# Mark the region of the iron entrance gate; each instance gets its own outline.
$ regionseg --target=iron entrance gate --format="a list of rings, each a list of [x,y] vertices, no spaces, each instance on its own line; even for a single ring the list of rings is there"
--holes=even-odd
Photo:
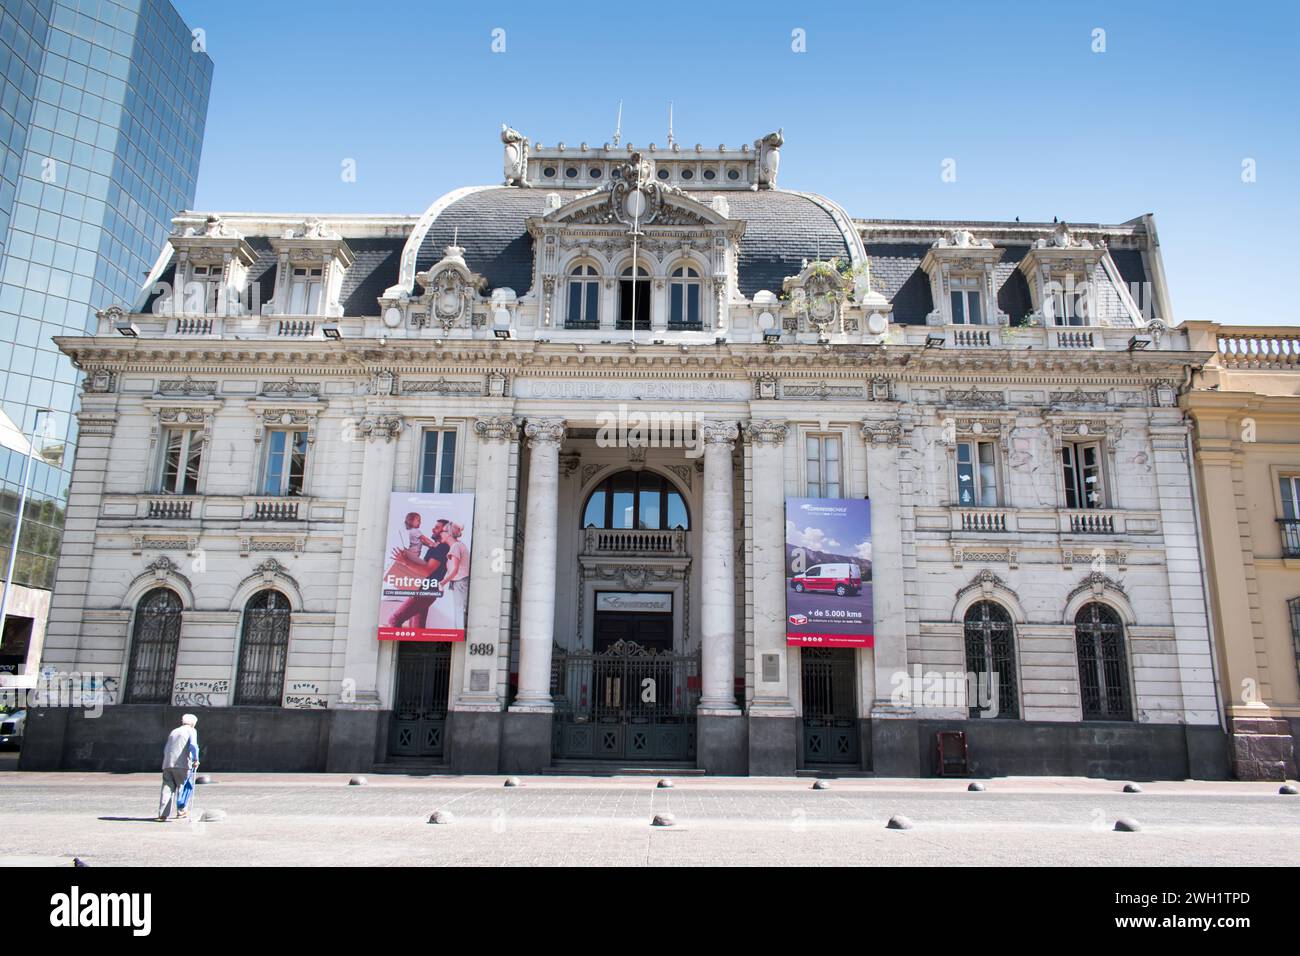
[[[554,728],[554,752],[557,757],[575,759],[618,759],[640,761],[694,760],[695,754],[695,712],[700,694],[699,654],[685,655],[648,649],[632,641],[618,641],[602,652],[557,652],[553,670]]]
[[[450,644],[443,642],[401,642],[397,655],[397,681],[390,735],[390,753],[395,756],[420,757],[437,757],[443,754],[450,670]]]
[[[801,651],[804,762],[808,764],[857,764],[859,760],[859,729],[857,716],[854,671],[855,655],[852,649],[804,647]]]

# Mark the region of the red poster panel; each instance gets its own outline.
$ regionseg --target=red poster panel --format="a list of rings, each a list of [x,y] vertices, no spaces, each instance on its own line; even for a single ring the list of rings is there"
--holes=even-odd
[[[471,541],[474,503],[472,494],[393,493],[390,498],[390,509],[385,549],[378,632],[379,640],[420,641],[464,641],[469,594]]]
[[[831,647],[873,647],[873,611],[870,504],[868,500],[789,498],[786,503],[786,628],[788,645]]]

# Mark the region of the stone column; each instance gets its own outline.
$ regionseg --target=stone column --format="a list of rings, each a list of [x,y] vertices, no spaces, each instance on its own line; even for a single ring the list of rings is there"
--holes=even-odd
[[[731,774],[748,772],[745,726],[735,699],[735,576],[733,459],[732,454],[740,429],[735,421],[703,421],[699,432],[704,446],[703,507],[701,543],[701,698],[697,712],[697,758],[699,766],[712,773]]]
[[[349,599],[343,684],[332,715],[326,768],[335,773],[369,769],[375,759],[378,713],[384,702],[378,685],[380,645],[378,635],[382,577],[385,569],[387,525],[398,442],[404,419],[388,410],[375,410],[362,419],[357,428],[357,437],[362,440],[363,472],[358,502]]]
[[[793,775],[797,762],[796,717],[789,693],[789,658],[786,641],[784,525],[785,515],[784,442],[789,428],[783,420],[754,420],[743,429],[751,454],[751,503],[750,507],[752,580],[750,588],[753,620],[753,693],[748,713],[750,774],[761,775]]]
[[[503,746],[503,770],[519,772],[536,772],[549,765],[551,750],[551,671],[556,595],[557,536],[559,455],[565,432],[564,419],[532,419],[523,427],[530,453],[524,534],[523,575],[520,603],[520,649],[518,694],[507,718]]]
[[[473,549],[477,556],[472,573],[465,644],[457,650],[464,655],[460,688],[452,696],[448,717],[447,758],[453,773],[494,773],[499,769],[503,690],[500,673],[508,655],[509,563],[507,537],[507,518],[513,511],[510,495],[510,467],[519,435],[519,422],[510,415],[478,418],[474,423],[477,457],[473,490],[475,498]],[[495,654],[471,654],[471,647],[495,647]]]
[[[912,708],[891,703],[895,674],[907,672],[906,604],[902,544],[902,501],[899,472],[907,433],[898,419],[870,419],[863,422],[872,527],[872,593],[874,624],[873,654],[875,697],[870,706],[873,770],[883,776],[919,776],[920,758]]]

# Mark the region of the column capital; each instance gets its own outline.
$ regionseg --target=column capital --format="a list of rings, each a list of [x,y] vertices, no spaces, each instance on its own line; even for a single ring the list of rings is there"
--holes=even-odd
[[[903,439],[906,429],[903,423],[897,420],[883,420],[869,419],[863,421],[861,427],[863,436],[868,445],[883,445],[894,446],[899,444]]]
[[[518,440],[520,432],[520,420],[512,416],[495,416],[476,419],[473,426],[475,433],[480,441],[489,441],[510,443]]]
[[[369,441],[376,441],[382,438],[387,443],[399,437],[404,426],[404,419],[398,415],[378,415],[365,417],[358,425],[358,432],[364,436]]]
[[[725,445],[728,450],[734,449],[734,443],[739,435],[739,427],[737,421],[727,420],[705,420],[700,423],[699,429],[702,440],[705,445]]]
[[[789,429],[785,419],[760,419],[750,421],[743,426],[743,432],[745,439],[752,444],[761,445],[779,446],[783,444]]]
[[[530,449],[535,449],[541,446],[554,445],[558,448],[565,436],[565,420],[561,418],[541,418],[527,420],[523,430]]]

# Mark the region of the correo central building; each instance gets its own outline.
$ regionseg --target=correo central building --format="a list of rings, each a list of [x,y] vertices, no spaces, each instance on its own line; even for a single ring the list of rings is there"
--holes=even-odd
[[[780,132],[737,148],[542,145],[503,127],[504,184],[454,189],[417,217],[183,213],[140,299],[102,312],[98,336],[59,340],[84,375],[78,454],[44,660],[47,670],[101,673],[102,718],[67,707],[34,710],[23,767],[147,768],[178,707],[200,707],[207,765],[254,770],[365,770],[422,765],[459,772],[536,772],[547,768],[694,767],[716,774],[790,774],[801,768],[897,775],[1059,773],[1183,779],[1227,774],[1186,420],[1178,398],[1207,355],[1192,350],[1172,319],[1152,217],[1116,224],[856,220],[828,197],[779,187]],[[390,613],[385,588],[416,562],[454,579],[407,598],[463,612],[462,640],[414,640],[410,614]],[[474,517],[462,527],[440,509],[468,500]]]

